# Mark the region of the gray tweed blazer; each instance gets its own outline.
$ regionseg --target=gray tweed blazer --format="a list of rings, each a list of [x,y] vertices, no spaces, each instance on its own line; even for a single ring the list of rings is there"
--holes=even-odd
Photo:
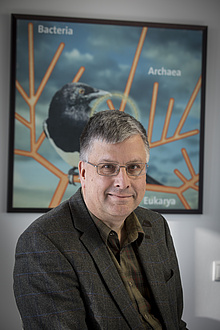
[[[76,194],[56,208],[48,212],[32,223],[20,237],[17,244],[14,274],[14,292],[17,304],[23,323],[24,329],[72,329],[116,330],[143,329],[142,325],[108,251],[100,236],[98,231],[92,220],[84,203],[80,190]],[[182,290],[177,260],[170,232],[166,220],[159,214],[138,206],[135,212],[145,232],[145,239],[138,250],[140,259],[157,306],[164,324],[163,329],[171,330],[186,329],[186,324],[181,319],[183,305],[182,300]]]

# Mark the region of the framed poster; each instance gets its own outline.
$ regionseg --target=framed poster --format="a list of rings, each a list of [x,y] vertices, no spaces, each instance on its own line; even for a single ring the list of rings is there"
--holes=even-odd
[[[83,126],[94,112],[107,109],[126,111],[142,122],[148,134],[151,151],[146,187],[146,194],[140,205],[164,213],[202,213],[204,118],[207,27],[141,22],[19,15],[12,14],[11,76],[11,99],[8,192],[8,212],[44,212],[71,196],[80,186],[77,168],[78,163],[79,137]],[[64,110],[68,112],[69,120],[63,118]]]

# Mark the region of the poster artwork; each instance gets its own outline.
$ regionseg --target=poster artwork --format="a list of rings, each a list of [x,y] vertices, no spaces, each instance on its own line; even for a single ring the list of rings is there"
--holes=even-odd
[[[77,166],[79,159],[79,138],[83,128],[93,113],[107,109],[124,111],[130,113],[143,124],[148,134],[150,146],[150,159],[146,184],[146,191],[141,206],[167,213],[202,213],[204,112],[206,27],[187,26],[132,22],[57,18],[37,16],[12,15],[12,58],[10,144],[10,161],[8,211],[42,212],[54,207],[72,195],[80,186]]]

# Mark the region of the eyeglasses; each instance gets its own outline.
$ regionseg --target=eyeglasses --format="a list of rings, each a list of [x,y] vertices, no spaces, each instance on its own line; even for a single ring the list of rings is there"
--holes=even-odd
[[[92,166],[96,167],[97,171],[98,174],[104,176],[117,176],[120,170],[120,168],[125,168],[128,176],[137,176],[146,174],[147,172],[148,165],[145,163],[130,163],[126,165],[122,165],[111,163],[100,163],[96,165],[87,161],[84,161],[87,163]]]

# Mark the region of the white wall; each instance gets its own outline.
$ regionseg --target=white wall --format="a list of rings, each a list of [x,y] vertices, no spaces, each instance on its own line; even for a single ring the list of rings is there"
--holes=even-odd
[[[9,90],[10,52],[10,13],[16,13],[81,17],[134,20],[158,22],[208,25],[208,53],[206,99],[204,182],[204,215],[167,215],[175,243],[181,269],[185,299],[184,319],[188,322],[189,329],[194,330],[220,329],[220,282],[211,282],[212,260],[220,260],[220,222],[218,208],[220,193],[219,171],[220,167],[220,131],[219,127],[220,121],[220,33],[219,19],[220,9],[220,0],[186,0],[182,1],[170,0],[53,0],[18,0],[0,0],[0,121],[0,226],[0,242],[1,270],[0,275],[1,289],[0,328],[10,330],[20,329],[19,317],[14,300],[12,289],[12,274],[14,259],[14,249],[19,234],[39,215],[35,214],[6,214],[8,155]]]

